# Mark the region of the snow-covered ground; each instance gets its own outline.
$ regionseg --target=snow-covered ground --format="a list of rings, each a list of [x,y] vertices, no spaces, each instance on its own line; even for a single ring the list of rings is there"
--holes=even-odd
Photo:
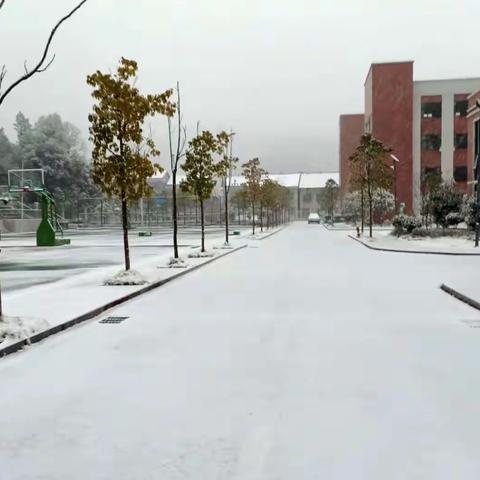
[[[438,289],[440,282],[461,276],[477,282],[480,258],[378,253],[365,248],[338,232],[328,232],[322,226],[300,224],[188,275],[115,310],[114,315],[130,317],[120,324],[101,324],[94,320],[0,361],[1,396],[0,403],[0,462],[2,479],[15,480],[154,480],[200,479],[283,480],[352,479],[379,480],[477,480],[480,475],[480,459],[477,446],[480,441],[478,366],[480,359],[480,329],[470,328],[468,321],[480,321],[480,314]]]
[[[373,238],[368,238],[368,233],[366,230],[361,240],[374,247],[380,248],[416,251],[431,251],[441,253],[470,253],[480,254],[480,248],[475,248],[473,240],[465,238],[447,237],[432,238],[426,237],[416,237],[406,236],[398,237],[391,235],[391,231],[387,230],[375,231]]]
[[[21,318],[26,326],[30,325],[37,330],[36,326],[41,325],[53,326],[81,315],[93,309],[141,288],[143,285],[117,286],[105,286],[104,282],[111,279],[123,269],[123,254],[121,232],[78,235],[74,245],[54,248],[37,248],[15,247],[2,249],[0,267],[5,270],[1,276],[3,291],[3,311],[8,316]],[[171,239],[163,236],[141,237],[131,234],[131,250],[132,268],[139,271],[140,275],[148,282],[160,280],[178,273],[176,269],[165,268],[173,252],[172,247],[166,244]],[[194,230],[188,232],[180,231],[180,255],[187,260],[188,254],[199,250],[199,232]],[[207,235],[207,245],[211,247],[224,244],[224,231],[220,229],[210,229]],[[243,235],[231,238],[232,246],[238,246],[246,241],[247,230],[242,230]],[[9,336],[2,342],[0,337],[0,349],[19,337]],[[187,264],[194,265],[202,263],[207,259],[188,259]],[[224,250],[212,250],[219,256]],[[13,239],[3,240],[12,243]],[[15,331],[20,331],[13,325]]]

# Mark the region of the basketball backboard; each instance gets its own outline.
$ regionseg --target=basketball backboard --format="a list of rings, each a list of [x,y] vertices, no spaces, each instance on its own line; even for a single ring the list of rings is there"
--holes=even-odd
[[[8,171],[8,183],[9,191],[13,192],[41,191],[45,189],[44,182],[44,169],[12,169]]]

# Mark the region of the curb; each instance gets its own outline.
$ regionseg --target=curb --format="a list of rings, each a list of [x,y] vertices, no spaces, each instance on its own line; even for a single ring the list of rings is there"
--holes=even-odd
[[[274,235],[279,233],[285,229],[287,227],[285,226],[284,226],[280,228],[279,229],[269,233],[260,238],[251,238],[247,237],[248,240],[253,241],[261,241]]]
[[[277,230],[266,235],[259,239],[259,241],[262,241],[274,235],[279,233],[285,229],[287,227],[282,227]]]
[[[480,303],[469,297],[448,286],[445,284],[441,284],[440,289],[459,300],[464,303],[475,309],[480,310]]]
[[[430,251],[412,250],[392,249],[380,247],[375,247],[366,243],[359,239],[351,235],[347,236],[352,239],[361,244],[367,248],[378,251],[398,253],[417,254],[439,255],[458,256],[480,256],[480,253],[454,252],[444,252]]]
[[[20,350],[24,347],[38,342],[86,321],[94,318],[110,309],[151,291],[217,260],[247,247],[245,244],[234,249],[209,259],[202,263],[181,271],[169,277],[152,283],[140,289],[111,301],[86,313],[36,334],[28,338],[23,339],[7,346],[0,350],[0,358],[7,356]]]

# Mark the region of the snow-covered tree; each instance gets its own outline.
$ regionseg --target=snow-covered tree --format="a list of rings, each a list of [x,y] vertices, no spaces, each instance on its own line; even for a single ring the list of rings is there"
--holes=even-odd
[[[204,208],[204,202],[210,198],[214,187],[216,183],[217,168],[214,162],[213,156],[218,149],[218,144],[216,139],[212,133],[208,131],[204,131],[189,141],[185,162],[181,166],[186,175],[180,186],[183,191],[190,193],[198,200],[200,206],[201,224],[201,252],[205,252],[205,231]]]
[[[229,134],[223,131],[217,135],[218,148],[218,152],[221,156],[221,160],[217,164],[217,174],[220,178],[222,183],[224,197],[225,233],[225,242],[228,246],[229,240],[229,196],[231,185],[232,176],[238,162],[238,158],[232,156],[233,131]]]
[[[453,217],[447,218],[450,213],[461,213],[463,201],[462,195],[455,187],[454,183],[443,183],[431,193],[431,208],[433,219],[436,224],[446,228],[451,224],[453,218],[457,221],[457,217]]]
[[[336,181],[332,179],[328,179],[326,183],[321,196],[322,204],[324,209],[330,217],[333,223],[334,213],[336,206],[339,193],[339,187]]]
[[[256,205],[259,201],[261,193],[262,176],[264,175],[265,171],[261,167],[259,158],[253,158],[242,165],[243,173],[246,181],[245,186],[245,193],[250,203],[252,211],[252,233],[255,234],[255,209]]]
[[[392,171],[386,161],[386,156],[392,150],[369,133],[366,133],[362,135],[360,144],[350,158],[351,166],[351,174],[350,179],[351,187],[360,190],[362,199],[362,206],[364,195],[366,199],[369,217],[369,235],[372,236],[373,222],[373,195],[375,190],[379,188],[388,188],[391,186],[393,175]]]
[[[121,202],[125,265],[125,270],[130,270],[130,260],[128,240],[128,202],[138,200],[154,193],[147,180],[162,169],[160,165],[152,163],[151,158],[160,154],[151,138],[146,138],[143,132],[145,118],[156,114],[173,115],[175,107],[169,100],[173,92],[168,90],[159,95],[142,95],[135,85],[138,66],[135,61],[122,58],[116,72],[106,74],[98,71],[87,77],[87,82],[93,89],[92,95],[97,103],[93,107],[93,112],[89,115],[90,127],[90,138],[93,143],[92,157],[93,161],[93,179],[102,191],[110,197],[118,198]]]
[[[383,188],[379,188],[374,191],[373,195],[373,199],[374,221],[377,223],[382,224],[387,216],[394,211],[395,207],[395,198],[393,194],[389,191]]]

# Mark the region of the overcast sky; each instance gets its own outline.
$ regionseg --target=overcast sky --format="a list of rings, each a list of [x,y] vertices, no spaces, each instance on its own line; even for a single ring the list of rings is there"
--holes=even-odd
[[[480,76],[480,0],[130,0],[91,0],[58,32],[52,50],[57,58],[50,69],[19,87],[0,108],[0,124],[13,139],[12,123],[19,109],[33,121],[41,115],[55,112],[80,127],[86,139],[88,134],[87,116],[91,106],[90,91],[85,82],[86,75],[96,70],[114,69],[121,55],[139,62],[139,85],[145,92],[159,93],[181,81],[185,118],[192,134],[199,119],[203,128],[215,131],[233,128],[238,134],[235,139],[235,152],[242,161],[258,156],[270,172],[333,171],[338,169],[338,115],[363,111],[363,83],[371,62],[415,60],[414,73],[416,79]],[[24,58],[32,65],[38,57],[52,24],[75,4],[76,0],[7,0],[0,14],[0,64],[7,64],[6,86],[22,72]],[[165,144],[166,120],[160,117],[152,121],[152,129],[161,146],[163,163],[167,162]]]

